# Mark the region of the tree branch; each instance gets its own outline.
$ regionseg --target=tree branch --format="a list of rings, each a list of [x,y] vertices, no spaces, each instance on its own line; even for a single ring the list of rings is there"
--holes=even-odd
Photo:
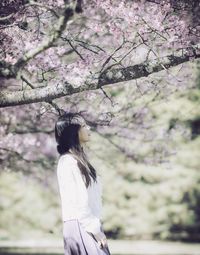
[[[67,23],[69,20],[74,14],[74,10],[76,6],[73,5],[75,4],[66,4],[66,6],[63,12],[63,13],[64,14],[59,17],[58,22],[55,28],[52,32],[47,41],[46,37],[38,47],[31,50],[26,53],[20,58],[17,61],[14,65],[4,62],[6,61],[1,61],[0,64],[0,77],[9,78],[16,78],[17,74],[18,74],[19,70],[25,66],[29,60],[33,59],[35,56],[52,46],[53,43],[59,38],[66,27]]]
[[[171,67],[190,61],[191,59],[195,59],[200,58],[200,44],[199,44],[195,46],[187,49],[183,49],[179,50],[172,55],[164,56],[166,57],[161,57],[152,61],[144,61],[143,63],[123,68],[119,68],[111,69],[110,71],[109,66],[107,72],[106,70],[100,75],[99,80],[99,87],[110,84],[127,81],[149,76],[150,74],[158,72],[163,70],[163,66],[165,66],[165,69],[169,69]]]
[[[142,63],[127,67],[123,68],[115,68],[107,69],[101,73],[97,80],[86,80],[82,86],[78,87],[74,87],[67,82],[56,84],[55,86],[49,85],[49,86],[26,90],[13,92],[14,91],[0,91],[0,107],[14,106],[17,105],[27,104],[46,101],[47,102],[57,98],[85,91],[98,89],[103,86],[131,80],[134,80],[142,77],[146,77],[152,74],[163,70],[163,64],[167,69],[189,61],[192,59],[200,58],[200,44],[193,47],[186,49],[182,49],[176,52],[172,55],[170,55],[151,61],[145,61]]]

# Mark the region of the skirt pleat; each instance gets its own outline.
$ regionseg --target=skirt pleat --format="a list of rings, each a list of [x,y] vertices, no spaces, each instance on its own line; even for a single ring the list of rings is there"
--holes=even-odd
[[[82,226],[78,220],[79,219],[73,219],[63,222],[63,230],[64,250],[64,255],[111,255],[108,246],[104,247],[105,248],[100,248],[97,242],[94,237],[87,232]],[[102,231],[103,233],[103,228]]]

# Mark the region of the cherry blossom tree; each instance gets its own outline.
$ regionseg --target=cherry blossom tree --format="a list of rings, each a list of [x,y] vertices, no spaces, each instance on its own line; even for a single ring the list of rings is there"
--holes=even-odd
[[[2,90],[0,94],[0,106],[2,107],[41,102],[50,102],[54,99],[81,92],[102,89],[103,86],[141,78],[163,70],[167,70],[171,67],[199,58],[199,20],[198,16],[199,6],[196,1],[130,1],[126,0],[118,1],[105,0],[75,1],[59,0],[53,1],[3,0],[1,4],[1,16],[0,20],[1,38],[1,49],[0,74]],[[14,85],[14,89],[9,89]]]
[[[120,222],[122,217],[127,219],[125,226],[132,226],[132,230],[126,229],[127,236],[134,236],[137,219],[132,215],[134,200],[138,195],[138,205],[144,197],[148,205],[154,203],[157,193],[156,184],[160,183],[161,188],[171,181],[168,195],[173,200],[180,193],[180,202],[183,206],[184,218],[190,217],[184,206],[185,200],[181,201],[182,188],[186,195],[191,191],[196,194],[195,189],[191,189],[192,185],[200,180],[197,171],[199,163],[193,152],[191,164],[183,152],[184,166],[170,162],[169,157],[173,157],[183,144],[191,141],[191,127],[187,125],[192,122],[194,137],[198,137],[199,123],[199,81],[196,82],[196,73],[199,73],[199,24],[199,13],[200,9],[198,1],[180,0],[134,0],[83,0],[1,0],[0,5],[0,99],[0,159],[2,172],[22,172],[24,176],[36,179],[53,192],[53,171],[55,167],[56,148],[54,138],[54,126],[56,117],[65,110],[80,112],[91,127],[93,135],[90,153],[99,162],[109,164],[109,173],[105,167],[105,181],[115,180],[111,185],[107,185],[109,220],[113,219],[117,235],[121,228]],[[150,183],[156,189],[152,197],[144,195],[143,182],[150,186],[149,195],[152,191]],[[142,189],[133,188],[133,182],[140,182]],[[170,219],[181,219],[171,208],[173,215]],[[125,201],[131,198],[127,203],[127,214],[125,218],[124,209]],[[161,200],[166,201],[160,193],[160,200],[156,202],[159,210]],[[119,213],[114,220],[111,203],[115,211]],[[152,213],[152,219],[157,220],[156,214],[147,210],[148,214]],[[138,218],[145,207],[140,207]],[[166,169],[162,169],[162,164],[166,164]],[[174,180],[176,180],[176,189],[174,189]],[[133,217],[136,222],[129,222]],[[197,229],[195,222],[192,229]],[[152,231],[157,231],[153,224]],[[187,230],[190,236],[190,225]],[[112,193],[118,194],[113,198]],[[194,203],[191,197],[192,208]],[[147,222],[145,216],[143,222]]]
[[[153,140],[157,133],[149,130],[154,120],[147,103],[135,108],[133,103],[151,92],[155,93],[151,100],[161,99],[166,100],[168,95],[193,85],[188,83],[191,74],[186,63],[194,62],[199,56],[199,5],[194,1],[124,1],[97,0],[83,1],[51,1],[5,0],[1,2],[0,15],[1,42],[0,63],[0,83],[2,88],[0,92],[1,120],[2,124],[2,136],[15,145],[13,153],[20,156],[19,145],[21,141],[13,143],[10,134],[36,134],[31,143],[34,145],[41,143],[41,138],[35,139],[38,133],[52,134],[53,130],[46,127],[52,126],[55,119],[55,112],[59,114],[66,105],[78,110],[87,109],[86,118],[95,131],[105,135],[116,148],[135,161],[143,159],[125,146],[113,141],[113,136],[117,133],[119,137],[132,140],[142,135],[144,140],[148,137]],[[117,104],[113,95],[120,93],[124,91],[125,104]],[[103,130],[103,126],[108,124],[112,121],[112,130]],[[168,143],[164,143],[164,152],[170,155]],[[163,136],[169,139],[167,130],[161,130]],[[49,113],[53,112],[53,117],[45,118],[45,113]],[[159,153],[163,150],[155,148],[155,153]],[[171,71],[173,66],[178,68],[176,72]],[[107,87],[107,91],[103,90],[105,85],[112,85]],[[25,108],[19,108],[14,108],[23,104]],[[51,152],[47,149],[47,155],[52,156]],[[2,146],[3,151],[9,149]],[[8,143],[2,138],[3,144]],[[136,130],[133,136],[131,130]],[[84,103],[80,108],[76,106]],[[40,123],[44,118],[44,125]],[[148,118],[149,124],[145,123]],[[105,102],[105,107],[101,105]]]
[[[113,136],[117,131],[118,136],[132,140],[144,131],[144,137],[155,136],[155,131],[150,132],[148,124],[145,124],[146,118],[152,123],[154,120],[146,103],[135,109],[134,102],[149,93],[156,92],[151,101],[162,98],[167,101],[167,96],[176,91],[188,88],[188,79],[192,80],[188,67],[183,65],[199,58],[199,5],[194,1],[120,1],[101,0],[77,1],[66,1],[62,0],[52,1],[5,0],[0,2],[0,30],[1,51],[0,56],[0,83],[2,88],[0,92],[0,98],[2,130],[2,136],[17,147],[12,150],[15,156],[20,155],[19,146],[21,141],[14,143],[9,135],[33,133],[43,133],[50,134],[54,131],[46,127],[52,126],[55,119],[55,113],[61,113],[66,104],[76,110],[88,109],[86,117],[95,131],[105,135],[115,147],[131,159],[143,161],[139,156],[126,148],[113,141]],[[120,93],[124,90],[125,105],[117,103],[112,95]],[[108,124],[112,121],[112,130],[103,130],[103,126]],[[36,137],[32,139],[33,146],[42,142],[40,137],[37,141]],[[45,118],[45,113],[53,112],[53,117]],[[178,67],[181,71],[173,72],[171,67]],[[169,149],[169,145],[165,143],[165,154]],[[16,111],[15,107],[22,105],[26,108],[20,108]],[[162,133],[168,138],[168,132],[163,130]],[[134,136],[130,135],[132,130],[136,130]],[[2,150],[6,152],[9,149],[2,146]],[[105,85],[112,85],[107,87],[107,91],[103,90]],[[114,120],[112,114],[120,116]],[[2,139],[4,145],[9,143]],[[47,150],[47,154],[52,156],[51,152]],[[44,118],[44,126],[40,123]],[[163,78],[168,85],[163,84]],[[101,106],[106,101],[106,107]],[[155,149],[156,153],[162,150]],[[94,106],[94,101],[99,107]],[[131,116],[135,117],[133,122]]]

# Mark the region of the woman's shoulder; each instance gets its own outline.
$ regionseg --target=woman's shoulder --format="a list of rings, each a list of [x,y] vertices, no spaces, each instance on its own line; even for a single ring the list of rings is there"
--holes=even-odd
[[[59,159],[59,160],[66,161],[72,161],[77,162],[77,161],[70,153],[66,153],[66,154],[61,155]]]
[[[72,167],[73,165],[73,168],[76,167],[77,163],[77,161],[72,155],[68,154],[64,154],[60,156],[58,162],[58,167],[61,166],[61,167],[63,166],[67,167],[66,166],[70,167],[70,166]]]
[[[74,172],[72,173],[76,172],[74,171],[77,167],[77,163],[76,159],[72,156],[68,154],[64,154],[60,156],[58,162],[57,167],[57,171],[58,175],[60,173],[71,173]]]

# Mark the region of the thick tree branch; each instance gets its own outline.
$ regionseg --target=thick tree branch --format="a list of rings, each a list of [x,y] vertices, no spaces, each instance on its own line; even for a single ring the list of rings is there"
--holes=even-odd
[[[186,62],[190,61],[191,59],[195,59],[200,58],[200,44],[197,45],[191,48],[186,49],[182,49],[178,51],[173,55],[169,55],[152,61],[146,61],[140,64],[135,65],[124,68],[120,68],[110,69],[109,71],[109,67],[100,75],[99,80],[99,88],[103,85],[112,84],[120,82],[132,80],[148,76],[153,73],[155,73],[183,63]],[[165,68],[162,67],[164,66]]]
[[[37,88],[29,90],[20,91],[12,92],[8,91],[4,91],[0,92],[0,107],[3,107],[19,105],[33,103],[46,101],[47,102],[53,99],[89,90],[94,90],[98,89],[103,86],[136,79],[149,76],[149,75],[163,70],[163,64],[167,69],[189,61],[192,59],[200,58],[200,45],[197,45],[194,47],[186,50],[186,49],[177,52],[173,55],[169,55],[152,61],[145,61],[142,63],[131,66],[124,68],[108,68],[99,76],[97,80],[86,81],[82,86],[78,87],[74,87],[70,84],[68,82],[60,83],[54,86],[49,86]]]

